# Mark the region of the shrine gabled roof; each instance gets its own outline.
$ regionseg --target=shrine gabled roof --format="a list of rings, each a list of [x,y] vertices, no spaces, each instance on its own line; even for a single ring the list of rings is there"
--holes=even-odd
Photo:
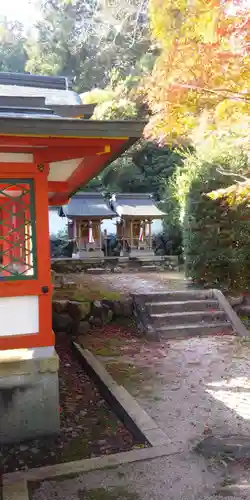
[[[85,137],[94,138],[92,137],[105,138],[119,138],[126,139],[130,137],[140,138],[145,123],[140,121],[105,121],[72,119],[70,118],[55,117],[52,119],[45,116],[42,118],[32,115],[23,117],[19,117],[19,115],[11,116],[4,114],[0,114],[0,134],[5,135],[35,137],[40,137],[73,138],[80,139]]]
[[[44,117],[38,118],[34,115],[26,116],[5,116],[0,114],[0,161],[11,161],[20,164],[20,172],[24,163],[47,164],[49,168],[48,183],[49,205],[63,205],[67,203],[69,198],[82,186],[86,185],[90,180],[96,176],[108,165],[120,156],[141,137],[145,123],[136,121],[101,121],[63,118],[59,117],[50,118]]]
[[[34,87],[68,90],[71,86],[72,82],[68,78],[64,76],[53,76],[32,74],[27,72],[23,73],[4,72],[0,72],[0,83],[6,85],[13,85],[27,87]]]
[[[67,204],[69,199],[80,187],[85,185],[140,138],[145,124],[138,121],[100,121],[81,119],[92,115],[94,105],[82,105],[80,98],[74,91],[69,89],[66,78],[41,77],[27,74],[21,75],[0,73],[0,167],[8,162],[20,165],[20,173],[26,163],[48,169],[48,196],[50,205],[62,205]]]
[[[9,107],[9,111],[13,114],[16,108],[19,114],[21,108],[25,108],[27,113],[28,108],[33,108],[33,115],[35,107],[41,111],[36,114],[42,115],[45,108],[50,112],[51,118],[53,118],[52,114],[56,114],[67,117],[80,117],[89,118],[93,113],[95,105],[82,105],[80,96],[72,90],[71,85],[67,78],[61,77],[34,75],[26,73],[22,74],[17,73],[0,72],[0,106]],[[0,113],[4,113],[2,109]]]
[[[94,217],[107,218],[111,218],[115,217],[115,213],[111,210],[102,194],[97,192],[77,192],[71,199],[67,206],[62,207],[62,211],[68,218],[81,217],[89,218]]]
[[[36,109],[39,116],[43,114],[49,114],[50,118],[54,118],[53,113],[57,114],[58,116],[71,118],[83,116],[86,118],[90,118],[93,113],[95,106],[94,104],[86,105],[82,105],[80,97],[75,92],[71,90],[51,89],[31,87],[25,87],[14,85],[2,85],[0,79],[0,106],[6,108],[0,111],[1,114],[13,114],[15,111],[19,113],[21,109],[25,110],[26,115],[33,110]],[[46,113],[42,112],[46,109]]]
[[[0,96],[22,97],[27,98],[37,97],[44,98],[46,106],[55,105],[81,105],[81,101],[80,97],[73,90],[55,89],[50,89],[38,87],[30,87],[15,85],[3,85],[0,80]]]
[[[110,202],[111,206],[118,216],[123,217],[123,216],[136,218],[137,217],[142,217],[155,219],[164,217],[165,214],[157,207],[152,195],[148,193],[124,193],[122,194],[117,194],[113,195]]]

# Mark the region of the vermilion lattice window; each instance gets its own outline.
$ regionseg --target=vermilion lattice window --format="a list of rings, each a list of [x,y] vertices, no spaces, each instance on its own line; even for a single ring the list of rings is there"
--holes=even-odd
[[[21,180],[11,179],[0,179],[0,280],[10,280],[31,279],[36,277],[36,255],[35,232],[34,193],[34,188],[32,179],[25,179]]]

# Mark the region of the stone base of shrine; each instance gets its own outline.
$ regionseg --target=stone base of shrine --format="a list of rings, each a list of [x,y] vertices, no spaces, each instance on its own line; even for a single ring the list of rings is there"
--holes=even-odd
[[[95,249],[91,251],[85,250],[80,250],[79,253],[79,258],[82,259],[100,258],[103,258],[104,256],[104,254],[102,250],[100,249]]]
[[[0,444],[19,442],[25,440],[58,433],[60,429],[60,421],[59,398],[58,375],[59,362],[58,357],[53,347],[45,347],[43,348],[10,350],[6,351],[0,351]]]
[[[153,257],[155,257],[154,251],[149,249],[131,249],[129,256],[131,259],[148,260],[146,261],[152,260]]]
[[[129,258],[129,251],[125,250],[121,250],[120,252],[120,256],[121,260],[123,258]]]

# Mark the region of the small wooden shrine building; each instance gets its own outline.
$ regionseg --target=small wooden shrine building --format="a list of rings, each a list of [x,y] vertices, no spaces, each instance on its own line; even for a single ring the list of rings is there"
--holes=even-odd
[[[102,249],[103,245],[102,236],[101,225],[104,220],[111,219],[116,216],[106,202],[102,193],[94,192],[77,192],[71,199],[68,205],[65,206],[60,209],[60,216],[67,216],[68,220],[68,234],[70,239],[76,240],[79,258],[103,257],[104,255]]]
[[[110,200],[110,205],[112,209],[116,214],[119,217],[117,221],[117,239],[119,240],[121,248],[121,255],[129,255],[131,257],[149,257],[154,255],[152,247],[152,221],[158,219],[163,219],[164,214],[156,205],[152,195],[147,193],[129,194],[114,194]]]

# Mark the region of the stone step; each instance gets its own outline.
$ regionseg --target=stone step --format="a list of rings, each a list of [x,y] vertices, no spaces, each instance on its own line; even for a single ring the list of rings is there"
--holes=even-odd
[[[145,260],[140,261],[143,268],[144,267],[148,265],[151,265],[149,266],[153,265],[157,267],[159,267],[161,263],[161,261],[158,261],[154,259],[150,260],[147,261]]]
[[[219,309],[219,305],[218,300],[208,299],[200,300],[190,300],[182,301],[160,302],[146,302],[145,304],[150,314],[155,314],[159,313],[172,312],[196,311],[205,311],[208,309]]]
[[[140,269],[141,272],[154,272],[158,270],[158,267],[155,265],[142,265],[142,267]]]
[[[148,336],[153,339],[169,339],[186,338],[194,336],[198,337],[201,336],[220,334],[233,334],[233,328],[231,324],[227,322],[219,322],[217,323],[201,323],[185,325],[175,325],[163,326],[156,328],[148,330]]]
[[[88,274],[93,274],[98,275],[103,274],[107,274],[107,270],[103,268],[99,268],[95,267],[97,268],[87,268],[86,271]]]
[[[150,315],[150,320],[151,318],[153,324],[162,325],[179,325],[177,324],[185,325],[201,323],[200,324],[208,323],[213,324],[211,323],[217,322],[226,321],[227,317],[224,311],[218,311],[220,310],[215,311],[211,310],[212,311],[206,310],[208,311],[195,311],[167,313],[153,314]]]
[[[146,263],[152,263],[154,259],[154,255],[150,254],[141,255],[137,256],[131,256],[130,254],[130,259],[141,263],[145,262]]]
[[[198,300],[213,299],[212,292],[211,290],[190,290],[186,290],[153,292],[149,292],[146,294],[133,294],[134,298],[148,303],[181,301]]]

